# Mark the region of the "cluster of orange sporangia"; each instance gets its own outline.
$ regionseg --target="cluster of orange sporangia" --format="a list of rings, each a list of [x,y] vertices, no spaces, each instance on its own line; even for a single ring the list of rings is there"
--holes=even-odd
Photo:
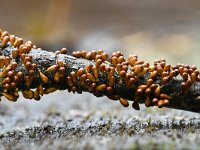
[[[157,106],[160,108],[169,104],[171,100],[171,96],[161,91],[161,86],[169,84],[172,79],[178,76],[182,77],[183,81],[181,85],[182,91],[183,93],[187,93],[193,82],[200,82],[200,76],[199,72],[195,66],[190,67],[190,66],[182,64],[178,64],[174,66],[167,64],[165,59],[156,60],[153,65],[149,65],[149,63],[139,60],[136,55],[130,55],[126,60],[121,52],[113,52],[109,59],[108,54],[101,50],[88,52],[84,51],[79,51],[73,52],[73,56],[78,58],[90,60],[92,62],[85,67],[70,71],[67,65],[63,60],[56,60],[55,64],[41,70],[33,60],[32,55],[28,54],[32,49],[37,47],[30,41],[23,43],[23,39],[10,34],[6,31],[0,30],[0,42],[1,52],[7,44],[13,46],[12,54],[9,56],[4,56],[3,52],[0,57],[0,76],[1,84],[5,90],[1,94],[11,101],[16,101],[19,96],[18,91],[20,90],[25,98],[39,100],[43,94],[48,94],[60,89],[56,85],[65,82],[65,88],[70,92],[74,92],[82,93],[82,91],[87,91],[92,93],[97,96],[101,95],[103,93],[110,99],[119,101],[123,106],[128,107],[129,103],[126,99],[116,92],[116,91],[122,87],[126,87],[128,89],[133,89],[135,97],[132,106],[134,109],[139,110],[139,103],[144,101],[146,107]],[[60,50],[55,52],[55,57],[59,54],[67,54],[67,48],[63,48]],[[31,86],[36,78],[39,81],[36,90],[31,89]],[[148,78],[142,83],[139,82],[142,77],[146,76]],[[26,88],[21,88],[22,82],[26,84]],[[101,81],[103,77],[105,80]],[[52,85],[50,87],[45,85]]]
[[[178,64],[174,66],[167,64],[165,59],[161,59],[154,62],[154,65],[150,66],[149,63],[143,62],[145,61],[140,61],[136,55],[130,55],[127,60],[126,60],[121,52],[114,52],[110,58],[110,62],[107,62],[108,54],[107,54],[101,50],[97,51],[91,51],[93,52],[79,51],[73,52],[74,57],[87,59],[95,62],[94,66],[90,65],[86,66],[85,73],[83,67],[81,70],[82,73],[77,76],[81,79],[92,81],[90,85],[92,87],[94,92],[102,91],[106,91],[108,94],[108,98],[118,100],[123,106],[128,107],[129,105],[128,101],[125,98],[121,97],[117,94],[112,93],[115,86],[116,81],[116,77],[121,78],[117,81],[118,87],[124,83],[128,89],[134,86],[139,85],[134,90],[136,96],[134,101],[132,107],[138,110],[139,108],[139,103],[144,100],[146,107],[154,106],[158,106],[160,108],[170,103],[171,97],[165,93],[161,93],[161,87],[169,83],[174,78],[179,75],[184,79],[181,86],[183,94],[187,92],[194,81],[200,81],[200,77],[199,72],[195,66],[190,67],[190,66],[182,64]],[[99,73],[103,73],[107,75],[107,84],[97,84],[98,77]],[[149,74],[148,78],[145,84],[138,85],[138,84],[139,77]],[[77,82],[73,82],[75,83],[70,86],[75,86]],[[106,62],[110,64],[105,66]],[[157,82],[159,78],[160,82],[158,84]]]
[[[23,39],[19,38],[14,35],[10,35],[7,31],[2,31],[0,28],[0,41],[1,39],[0,47],[1,49],[5,47],[9,44],[13,47],[12,54],[9,56],[0,55],[0,66],[1,72],[0,76],[2,87],[3,85],[4,90],[2,94],[4,96],[9,100],[12,101],[16,101],[19,96],[18,91],[19,91],[19,87],[23,85],[22,82],[25,82],[26,88],[23,89],[26,89],[21,91],[24,97],[28,99],[31,99],[40,100],[40,98],[43,94],[47,94],[56,90],[52,87],[44,89],[42,85],[46,83],[48,83],[48,77],[42,72],[37,68],[37,64],[32,62],[32,56],[28,55],[32,48],[36,48],[36,46],[32,44],[31,40],[23,44]],[[31,90],[30,87],[33,80],[39,73],[40,79],[37,79],[42,81],[35,91]],[[58,66],[62,66],[59,69],[59,75],[63,77],[65,73],[64,63],[59,61],[57,62]],[[66,54],[67,51],[66,48],[62,48],[59,52],[59,53]],[[58,81],[58,77],[56,72],[55,77],[54,76],[55,81]],[[20,71],[18,64],[20,61],[21,69]]]

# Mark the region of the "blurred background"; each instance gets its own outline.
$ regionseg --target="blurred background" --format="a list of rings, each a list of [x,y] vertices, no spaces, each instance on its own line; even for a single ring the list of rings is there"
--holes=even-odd
[[[200,53],[199,49],[200,47],[200,1],[190,0],[170,0],[166,1],[160,0],[128,0],[124,1],[120,0],[44,0],[34,0],[30,1],[24,0],[19,0],[15,1],[11,0],[0,0],[0,28],[27,40],[32,40],[34,44],[43,49],[54,51],[66,46],[70,51],[77,50],[85,50],[89,51],[95,49],[102,49],[109,53],[120,50],[124,52],[126,56],[135,53],[141,58],[152,63],[154,59],[166,58],[169,63],[174,64],[179,62],[200,67],[200,63],[199,59]],[[121,113],[121,117],[126,119],[132,116],[137,115],[147,118],[152,115],[154,116],[164,114],[170,116],[180,116],[185,117],[181,111],[174,111],[170,110],[172,114],[163,109],[160,110],[143,108],[139,113],[134,110],[130,107],[125,109],[118,103],[110,101],[106,98],[95,98],[93,95],[85,93],[81,95],[74,94],[64,91],[51,94],[43,97],[41,102],[37,102],[29,100],[25,100],[21,97],[18,103],[13,103],[3,100],[0,111],[0,113],[9,116],[4,118],[1,115],[1,122],[0,127],[1,131],[18,127],[19,128],[36,125],[50,112],[54,112],[58,111],[64,115],[64,118],[69,118],[78,115],[85,117],[90,114],[98,116],[102,116],[102,112],[113,116],[117,115],[119,118],[119,112]],[[183,112],[187,115],[191,114]]]
[[[55,51],[63,47],[68,48],[71,52],[74,50],[84,50],[89,51],[95,49],[102,49],[109,53],[120,50],[124,53],[126,57],[130,54],[137,54],[139,58],[152,63],[155,59],[165,58],[170,64],[185,63],[191,65],[195,65],[200,69],[200,41],[200,1],[194,0],[169,0],[165,1],[161,0],[66,0],[34,0],[30,1],[24,0],[0,0],[0,28],[25,39],[30,40],[39,47],[51,51]],[[120,103],[109,100],[105,97],[97,98],[91,94],[86,93],[80,94],[73,94],[66,91],[59,91],[42,97],[41,101],[27,100],[20,96],[19,100],[15,103],[8,101],[3,97],[0,106],[0,135],[4,134],[8,131],[20,131],[24,132],[27,128],[38,127],[42,125],[51,125],[55,127],[59,124],[71,119],[75,121],[80,119],[92,121],[101,118],[126,122],[130,122],[131,119],[138,118],[145,123],[149,120],[160,120],[163,125],[185,119],[199,118],[199,114],[195,113],[164,108],[160,109],[156,108],[147,108],[141,105],[141,111],[136,111],[130,106],[127,108],[122,107]],[[98,138],[92,136],[92,140],[78,137],[78,142],[73,145],[73,140],[70,141],[71,146],[78,145],[81,147],[89,145],[95,146],[101,149],[103,146],[108,148],[112,144],[123,148],[139,142],[144,143],[161,143],[164,136],[163,142],[175,147],[184,143],[191,148],[196,141],[200,141],[198,132],[193,132],[186,129],[182,136],[175,134],[177,130],[172,130],[172,136],[159,134],[158,136],[147,134],[143,131],[139,134],[128,136],[124,133],[125,138],[105,137],[99,140]],[[58,138],[49,138],[49,144],[45,145],[44,141],[39,142],[39,149],[42,144],[45,149],[47,145],[53,147],[61,147],[67,140],[62,141]],[[147,135],[146,139],[141,138],[142,134]],[[37,149],[33,142],[30,142],[32,147]],[[87,144],[80,144],[85,142]],[[17,141],[16,143],[21,144]]]

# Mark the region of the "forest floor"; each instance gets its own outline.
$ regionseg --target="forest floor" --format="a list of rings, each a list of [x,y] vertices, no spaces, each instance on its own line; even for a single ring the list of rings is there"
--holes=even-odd
[[[39,102],[30,100],[19,99],[17,103],[12,103],[2,98],[2,101],[0,107],[0,149],[82,149],[94,149],[98,150],[107,149],[185,149],[200,149],[200,118],[198,113],[194,113],[171,109],[146,108],[142,105],[141,110],[137,111],[131,108],[131,106],[127,108],[122,107],[120,103],[109,100],[105,97],[97,98],[89,94],[85,93],[81,95],[74,94],[70,94],[65,91],[62,91],[42,97],[44,98]]]

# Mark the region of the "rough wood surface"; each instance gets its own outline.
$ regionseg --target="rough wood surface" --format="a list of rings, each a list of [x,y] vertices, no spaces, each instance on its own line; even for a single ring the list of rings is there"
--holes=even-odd
[[[64,61],[67,67],[67,72],[69,73],[73,71],[77,71],[80,68],[85,68],[89,64],[95,65],[93,64],[96,62],[80,58],[76,58],[69,55],[63,54],[57,54],[40,49],[36,49],[32,48],[32,49],[28,55],[31,55],[33,59],[32,62],[36,64],[38,69],[32,82],[30,86],[31,90],[37,88],[41,83],[39,76],[39,71],[45,71],[49,67],[56,64],[58,60]],[[161,92],[167,94],[172,97],[169,104],[166,107],[184,110],[196,112],[200,112],[200,82],[194,82],[187,93],[183,93],[181,89],[181,85],[182,81],[181,79],[173,78],[171,82],[166,85],[161,86]],[[148,78],[149,74],[148,72],[146,75],[140,77],[138,81],[130,88],[129,88],[123,84],[120,86],[118,86],[118,82],[120,77],[115,75],[116,81],[113,89],[113,93],[125,98],[130,101],[134,101],[135,97],[135,87],[144,83],[145,83]],[[68,89],[68,87],[64,80],[62,80],[56,84],[52,82],[49,82],[43,85],[44,88],[52,87],[53,86],[59,90],[63,90]],[[2,55],[7,56],[11,56],[12,50],[15,48],[8,44],[7,46],[1,50]],[[103,84],[108,82],[103,72],[99,77],[98,83]],[[27,89],[26,82],[22,80],[19,87],[19,91]],[[101,91],[94,95],[98,97],[101,96],[109,96],[107,92]],[[23,71],[22,62],[20,60],[16,60],[18,64],[17,70]],[[94,93],[85,88],[80,87],[78,82],[78,87],[81,88],[78,90],[81,94],[82,91],[87,92]],[[2,96],[4,89],[1,82],[0,84],[0,92]],[[160,83],[160,78],[156,78],[156,83]],[[53,78],[53,76],[49,75],[48,76],[49,79]],[[143,99],[140,103],[144,103]],[[109,63],[104,65],[110,65]],[[2,72],[3,69],[0,70]]]

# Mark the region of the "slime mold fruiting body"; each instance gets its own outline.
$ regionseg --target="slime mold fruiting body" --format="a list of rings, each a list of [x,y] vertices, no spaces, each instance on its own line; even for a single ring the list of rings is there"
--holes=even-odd
[[[194,82],[200,82],[200,76],[199,71],[195,66],[191,66],[182,64],[178,64],[174,66],[167,64],[166,60],[162,59],[155,61],[153,65],[138,59],[137,55],[130,55],[127,60],[121,52],[115,52],[110,56],[102,50],[94,50],[90,52],[82,51],[77,51],[73,52],[73,58],[85,59],[89,61],[84,67],[80,67],[74,70],[70,68],[66,61],[58,59],[60,54],[64,57],[67,53],[67,49],[65,48],[55,52],[55,63],[51,65],[47,65],[39,66],[32,54],[30,54],[32,50],[36,49],[36,47],[30,40],[24,43],[22,38],[19,38],[14,35],[10,35],[7,31],[2,31],[0,28],[0,45],[1,49],[0,62],[0,79],[3,90],[1,94],[9,100],[12,101],[17,101],[19,94],[19,89],[26,99],[31,99],[40,100],[41,96],[60,90],[68,89],[69,92],[78,93],[85,91],[92,93],[96,96],[106,95],[110,99],[118,101],[125,107],[129,107],[129,102],[125,96],[118,94],[118,90],[126,88],[128,92],[134,92],[134,97],[132,107],[137,110],[141,109],[138,104],[144,101],[146,107],[155,106],[161,108],[170,104],[172,98],[170,93],[165,93],[160,89],[164,86],[170,83],[174,78],[181,77],[182,81],[181,88],[183,94],[187,93]],[[12,46],[12,52],[8,55],[3,49],[8,46]],[[142,78],[145,82],[139,82]],[[32,88],[35,86],[36,84],[36,88]]]

